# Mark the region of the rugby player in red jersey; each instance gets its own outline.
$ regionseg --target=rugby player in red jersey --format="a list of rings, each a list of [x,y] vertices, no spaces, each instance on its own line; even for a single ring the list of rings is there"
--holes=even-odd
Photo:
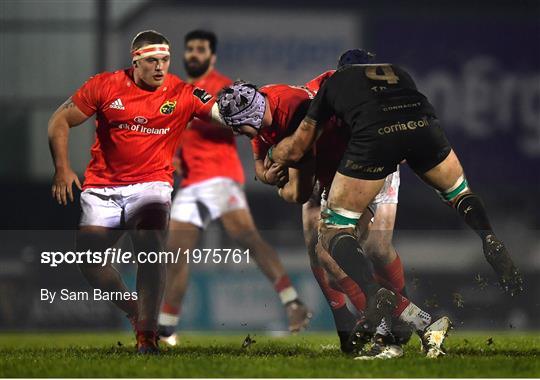
[[[281,181],[277,168],[265,169],[262,161],[266,152],[261,150],[261,146],[268,148],[293,132],[297,125],[297,121],[303,119],[311,100],[315,94],[309,88],[284,85],[273,85],[262,87],[258,92],[252,85],[239,83],[225,89],[219,99],[218,103],[225,122],[239,132],[252,138],[257,172],[260,178],[268,183],[274,183],[269,178],[276,179],[275,183]],[[307,159],[308,155],[294,168],[288,168],[288,183],[280,189],[280,196],[290,200],[304,202],[311,192],[313,185],[308,167],[315,162],[317,177],[327,189],[332,180],[349,137],[342,127],[326,126],[321,131],[322,135],[314,149],[315,153],[314,159]],[[333,311],[343,350],[348,349],[340,332],[341,326],[347,325],[347,310],[344,306],[344,295],[330,286],[322,267],[338,283],[341,290],[348,296],[359,311],[366,309],[366,297],[356,282],[343,271],[326,251],[319,249],[315,250],[314,229],[316,215],[309,211],[308,204],[304,220],[306,228],[306,242],[310,251],[312,269]],[[445,325],[445,331],[449,328],[446,317],[431,323],[432,317],[411,302],[400,293],[398,305],[390,311],[391,316],[411,325],[417,330],[428,350],[430,356],[442,354],[441,347],[443,339],[434,342],[431,338],[433,329]],[[383,283],[398,293],[403,291],[404,280],[401,262],[395,262],[399,270],[381,271]],[[374,234],[374,239],[382,246],[389,245],[396,260],[396,253],[391,246],[391,233]],[[390,198],[397,192],[394,176],[390,176],[384,193],[380,194],[381,198]],[[380,357],[395,357],[403,355],[400,347],[389,347],[387,351],[374,353]],[[377,333],[389,333],[385,321],[377,327]],[[343,137],[335,139],[337,133],[346,133]],[[366,225],[370,218],[364,217],[363,222]],[[381,242],[381,236],[385,239],[389,236],[390,240]],[[373,319],[381,320],[376,312]],[[385,220],[389,215],[382,215],[381,219]],[[297,178],[292,181],[293,174]]]
[[[290,331],[296,332],[305,327],[309,321],[310,313],[302,303],[275,251],[260,235],[255,225],[243,190],[244,176],[242,165],[237,153],[235,139],[231,130],[198,120],[193,120],[185,132],[180,147],[177,165],[182,176],[180,187],[172,203],[167,250],[172,251],[180,249],[189,251],[196,247],[201,231],[205,229],[212,220],[219,219],[228,235],[241,246],[249,250],[250,254],[261,270],[272,283],[286,310]],[[184,63],[188,82],[214,95],[226,86],[233,82],[215,69],[217,39],[214,33],[202,30],[194,30],[185,35]],[[174,332],[179,321],[181,306],[188,284],[188,263],[184,254],[182,262],[168,264],[164,299],[159,318],[159,331],[162,340],[174,345],[177,339]]]
[[[168,224],[173,178],[172,158],[187,123],[195,117],[220,120],[213,97],[204,91],[184,82],[168,72],[170,61],[169,41],[157,31],[143,31],[136,35],[131,44],[132,68],[101,73],[92,77],[55,111],[49,121],[49,142],[55,169],[51,195],[63,206],[73,199],[73,183],[81,190],[82,211],[77,239],[77,251],[102,251],[115,244],[122,230],[129,230],[136,252],[162,251],[164,233]],[[157,319],[164,286],[165,265],[160,263],[152,264],[139,260],[137,272],[137,299],[126,297],[112,297],[113,302],[128,315],[136,331],[138,353],[157,353]],[[96,115],[96,138],[91,150],[91,160],[86,170],[83,187],[70,166],[68,152],[69,129],[80,124]],[[120,274],[111,264],[84,263],[80,265],[81,272],[93,287],[112,294],[129,294]]]
[[[392,291],[381,287],[373,281],[369,268],[356,237],[355,228],[367,206],[383,186],[385,177],[396,170],[396,165],[405,159],[408,165],[429,185],[434,188],[445,202],[455,208],[464,221],[481,239],[485,257],[498,276],[500,285],[507,294],[513,296],[523,290],[521,274],[513,262],[503,243],[495,234],[481,200],[469,187],[459,160],[445,136],[432,105],[424,95],[418,91],[412,77],[399,66],[387,63],[354,64],[354,57],[363,53],[356,49],[345,52],[341,57],[342,67],[327,79],[312,102],[306,116],[292,134],[284,139],[273,149],[269,149],[267,168],[276,163],[284,165],[294,165],[304,159],[305,154],[311,151],[327,120],[337,116],[351,127],[351,136],[337,172],[333,180],[326,210],[322,213],[319,228],[319,244],[328,252],[338,265],[359,283],[367,291],[368,297],[387,304],[389,310],[400,300]]]

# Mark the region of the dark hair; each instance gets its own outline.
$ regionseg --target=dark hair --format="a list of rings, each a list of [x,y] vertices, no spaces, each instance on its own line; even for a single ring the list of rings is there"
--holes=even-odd
[[[214,32],[203,30],[194,30],[192,31],[191,31],[186,34],[184,40],[186,46],[189,41],[196,39],[200,39],[209,41],[209,44],[212,55],[216,53],[217,42],[217,38]]]
[[[337,68],[339,69],[347,65],[356,64],[368,64],[373,62],[376,55],[366,50],[360,49],[349,49],[343,53],[340,57],[338,61]]]
[[[154,30],[145,30],[147,31],[142,31],[137,34],[132,41],[131,48],[132,50],[136,50],[146,45],[155,44],[163,44],[170,45],[169,40],[164,36],[160,33]]]

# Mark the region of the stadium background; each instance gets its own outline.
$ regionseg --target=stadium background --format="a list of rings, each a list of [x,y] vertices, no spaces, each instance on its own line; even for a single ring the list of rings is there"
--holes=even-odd
[[[172,72],[183,76],[181,57],[184,33],[196,27],[214,30],[219,38],[218,69],[233,78],[243,78],[259,84],[282,82],[300,84],[334,65],[339,53],[356,45],[375,51],[380,60],[399,63],[411,71],[421,90],[434,102],[450,139],[461,158],[474,189],[482,195],[499,236],[503,237],[526,276],[527,294],[509,302],[494,286],[483,287],[483,278],[493,281],[477,239],[408,169],[403,168],[395,243],[405,265],[411,298],[435,313],[449,313],[462,329],[540,329],[540,214],[540,3],[533,1],[443,1],[434,6],[426,1],[393,2],[389,1],[261,1],[256,3],[207,1],[194,2],[101,0],[57,1],[8,1],[0,1],[0,109],[2,117],[0,147],[0,193],[2,201],[0,225],[0,330],[101,329],[117,327],[124,323],[121,314],[103,302],[58,302],[51,305],[39,301],[39,289],[88,288],[74,265],[50,269],[38,262],[41,250],[69,250],[80,210],[77,204],[62,209],[50,197],[51,164],[46,137],[47,119],[56,107],[92,74],[129,65],[128,45],[138,30],[154,28],[170,38],[173,50]],[[251,265],[194,265],[193,279],[184,308],[182,328],[194,330],[284,330],[285,322],[277,297],[262,275]],[[246,171],[246,189],[257,224],[282,257],[302,297],[315,313],[313,329],[332,329],[330,313],[309,270],[302,242],[299,206],[283,203],[271,189],[252,180],[253,172],[247,140],[239,138],[239,149]],[[71,131],[70,150],[72,167],[82,176],[93,137],[92,122]],[[200,246],[230,247],[218,226],[213,226]],[[133,278],[132,266],[121,269]]]

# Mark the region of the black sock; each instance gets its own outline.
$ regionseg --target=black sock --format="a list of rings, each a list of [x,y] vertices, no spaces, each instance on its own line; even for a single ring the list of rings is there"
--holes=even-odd
[[[356,318],[349,310],[346,305],[344,305],[338,309],[331,309],[333,315],[338,337],[339,337],[341,350],[345,353],[352,353],[355,347],[351,343],[351,333],[353,329],[356,325]]]
[[[352,234],[346,233],[341,233],[334,236],[331,240],[329,246],[329,250],[330,254],[345,273],[362,288],[368,298],[381,288],[374,280],[371,262],[364,256],[362,248]]]
[[[346,305],[344,305],[337,309],[332,309],[331,308],[336,328],[338,335],[342,335],[339,333],[344,333],[347,337],[355,326],[356,322],[356,318],[349,310]]]
[[[455,207],[458,213],[463,219],[468,226],[472,229],[484,240],[488,235],[493,234],[493,231],[489,221],[483,204],[480,198],[475,193],[471,193],[463,196],[457,203]]]

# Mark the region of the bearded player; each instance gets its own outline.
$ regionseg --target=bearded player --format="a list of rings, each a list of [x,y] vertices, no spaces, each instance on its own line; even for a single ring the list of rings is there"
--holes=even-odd
[[[240,83],[226,89],[219,98],[218,104],[225,122],[235,130],[252,138],[257,172],[261,179],[268,183],[284,181],[277,169],[264,170],[262,161],[266,150],[261,157],[261,145],[267,148],[294,131],[296,121],[302,119],[314,94],[307,88],[284,85],[274,85],[266,86],[257,91],[250,85]],[[313,229],[317,216],[309,212],[310,206],[305,206],[306,242],[310,252],[312,270],[331,306],[344,352],[350,348],[346,345],[348,329],[343,326],[351,327],[351,317],[344,306],[344,292],[351,301],[360,312],[366,310],[366,297],[356,282],[342,270],[327,253],[319,249],[315,255]],[[341,155],[339,144],[344,148],[348,137],[330,140],[337,135],[331,131],[337,128],[331,126],[328,131],[323,131],[320,142],[315,149],[317,153],[314,160],[307,157],[293,169],[289,168],[285,180],[289,186],[293,172],[295,177],[296,195],[288,195],[288,185],[279,190],[282,197],[301,202],[305,201],[313,186],[310,175],[309,166],[316,162],[319,180],[328,182],[332,178],[340,158],[339,156],[334,168],[329,170],[328,155],[320,153],[334,151]],[[388,314],[413,326],[419,332],[429,357],[442,355],[442,338],[435,341],[433,331],[443,325],[448,325],[446,317],[431,324],[431,316],[418,308],[405,297],[400,296],[399,304]],[[404,280],[402,265],[398,261],[399,271],[381,271],[392,289],[403,291]],[[402,355],[402,350],[398,347],[390,347],[391,351],[375,352],[383,357],[397,357]],[[326,277],[326,272],[336,281],[341,292],[333,288]],[[377,332],[387,335],[389,329],[384,322],[377,327]],[[391,193],[393,178],[388,179],[387,191]],[[384,234],[374,234],[374,238],[383,244],[380,240]],[[338,128],[338,132],[342,133],[343,129]],[[382,198],[388,194],[380,194]]]
[[[195,117],[220,121],[212,96],[168,73],[170,62],[169,41],[157,31],[143,31],[136,35],[131,44],[132,67],[122,70],[101,73],[92,77],[55,111],[49,121],[49,142],[55,169],[51,194],[62,206],[73,200],[73,183],[82,191],[80,200],[82,211],[77,239],[77,251],[103,251],[114,244],[123,230],[129,230],[136,252],[162,251],[164,233],[168,225],[173,177],[172,157],[188,122]],[[137,272],[137,299],[114,299],[114,303],[127,314],[135,329],[138,353],[158,353],[157,336],[157,317],[162,298],[165,276],[164,264],[139,262]],[[86,170],[83,186],[70,166],[68,152],[69,129],[79,125],[94,115],[96,116],[96,138],[91,150],[92,158]],[[106,265],[85,263],[80,265],[80,270],[90,285],[103,291],[127,293],[128,290],[119,273],[110,262]]]
[[[219,219],[228,235],[236,242],[248,250],[261,270],[271,282],[285,308],[291,333],[299,331],[307,326],[311,314],[300,300],[277,254],[260,235],[252,218],[243,188],[244,176],[242,165],[237,153],[234,135],[230,130],[199,120],[194,120],[184,134],[178,157],[178,164],[182,177],[179,189],[173,200],[167,247],[170,252],[179,248],[190,250],[195,248],[201,233],[211,221]],[[202,30],[194,30],[185,35],[184,65],[188,82],[214,95],[226,86],[233,82],[215,69],[217,39],[214,33]],[[167,268],[167,278],[164,296],[164,301],[159,318],[160,334],[163,340],[172,345],[176,344],[177,337],[174,332],[180,318],[181,304],[187,289],[189,268],[186,260],[178,263],[170,263]]]

